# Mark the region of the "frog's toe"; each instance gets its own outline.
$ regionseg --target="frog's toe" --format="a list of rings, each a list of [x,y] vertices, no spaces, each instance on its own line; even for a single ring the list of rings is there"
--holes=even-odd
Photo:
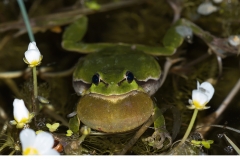
[[[144,139],[144,141],[148,143],[148,145],[152,146],[154,148],[158,149],[162,149],[164,146],[164,148],[168,148],[170,147],[172,143],[172,139],[169,133],[165,131],[156,130],[152,135],[152,136],[149,137]],[[164,144],[165,141],[167,141],[167,144]]]

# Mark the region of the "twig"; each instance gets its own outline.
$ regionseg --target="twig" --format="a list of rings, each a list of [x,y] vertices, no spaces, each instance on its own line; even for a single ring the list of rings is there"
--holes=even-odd
[[[37,74],[39,74],[40,78],[44,79],[45,78],[50,78],[63,77],[68,76],[72,74],[75,68],[75,66],[67,70],[58,72],[46,72],[49,71],[49,68],[47,68],[43,67],[38,70],[37,69]],[[20,71],[4,72],[0,72],[0,79],[9,79],[18,78],[22,76],[26,76],[24,75],[30,72],[30,68],[26,68],[28,69]]]
[[[182,10],[182,4],[180,0],[167,0],[167,1],[173,10],[174,14],[173,22],[171,23],[174,23],[178,20],[180,19]]]
[[[234,86],[229,94],[222,103],[215,113],[216,117],[219,117],[227,107],[230,102],[231,102],[234,97],[238,92],[240,89],[240,79],[239,79],[235,86]]]
[[[78,19],[83,15],[87,15],[97,13],[104,12],[117,9],[134,5],[139,4],[140,4],[146,1],[147,0],[127,0],[129,1],[124,1],[109,3],[105,5],[102,5],[100,9],[98,10],[93,10],[86,8],[81,9],[77,8],[77,9],[66,12],[56,13],[38,17],[32,18],[30,20],[30,24],[32,28],[32,29],[35,33],[39,31],[45,30],[51,28],[55,26],[59,26],[68,24]],[[20,30],[25,29],[25,26],[23,21],[21,21],[17,20],[17,21],[8,22],[1,24],[0,25],[0,32],[4,32],[10,30],[16,29]]]
[[[224,134],[223,134],[226,139],[231,145],[238,154],[240,155],[240,151],[238,147]]]
[[[166,61],[164,65],[164,69],[161,79],[160,78],[161,81],[159,85],[160,88],[163,84],[167,76],[172,65],[176,63],[185,60],[182,58],[176,58],[174,59],[166,58]]]
[[[117,153],[114,154],[116,155],[122,155],[126,154],[126,153],[136,142],[143,133],[150,127],[153,122],[153,117],[150,117],[146,123],[142,125],[142,127],[138,130],[134,136],[125,146],[122,151],[121,151]]]
[[[199,128],[210,127],[215,127],[219,128],[226,129],[233,131],[237,133],[240,133],[240,130],[230,127],[221,125],[206,125],[196,128],[197,131]]]
[[[72,74],[76,66],[73,66],[73,67],[67,70],[59,72],[44,72],[46,73],[42,72],[39,72],[39,74],[42,79],[47,78],[52,78],[61,77],[68,76]]]
[[[21,98],[22,97],[19,90],[17,85],[16,85],[15,81],[11,80],[13,79],[8,78],[7,79],[3,79],[3,80],[8,87],[10,88],[17,98]]]
[[[8,35],[5,36],[1,39],[0,44],[0,50],[2,50],[2,49],[6,43],[10,40],[11,40],[12,36],[8,34]]]
[[[16,78],[21,77],[24,73],[24,71],[14,71],[10,72],[0,72],[0,78],[3,79]]]

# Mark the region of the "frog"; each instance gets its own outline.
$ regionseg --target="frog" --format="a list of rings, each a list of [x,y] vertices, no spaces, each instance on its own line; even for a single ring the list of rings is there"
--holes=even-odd
[[[85,58],[80,60],[73,74],[73,86],[75,91],[78,95],[82,96],[77,106],[77,114],[79,119],[86,125],[96,130],[109,133],[115,133],[128,131],[138,127],[148,120],[148,118],[154,113],[154,104],[150,97],[152,95],[158,90],[160,83],[161,68],[153,57],[147,55],[143,52],[126,47],[120,46],[122,47],[115,47],[103,49],[101,51],[87,55]]]
[[[76,93],[81,97],[77,105],[76,110],[78,121],[74,123],[82,123],[92,129],[105,133],[117,134],[133,130],[141,126],[152,117],[158,115],[154,122],[154,132],[149,141],[156,141],[156,144],[162,143],[167,139],[170,147],[172,141],[170,134],[166,131],[164,118],[159,108],[151,97],[159,90],[166,76],[163,72],[158,62],[154,56],[169,56],[174,54],[176,50],[183,42],[187,38],[192,35],[184,35],[177,32],[176,25],[170,28],[163,39],[163,47],[149,47],[144,45],[119,43],[115,44],[111,43],[94,43],[88,44],[81,42],[87,30],[87,17],[83,16],[77,21],[71,24],[65,31],[63,35],[62,47],[69,51],[79,52],[87,55],[79,60],[73,74],[73,87]],[[163,145],[156,145],[160,150]]]

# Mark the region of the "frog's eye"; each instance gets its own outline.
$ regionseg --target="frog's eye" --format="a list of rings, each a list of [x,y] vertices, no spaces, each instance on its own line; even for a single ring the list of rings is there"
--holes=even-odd
[[[126,74],[126,81],[127,79],[128,83],[131,83],[133,81],[134,77],[133,73],[129,71],[127,71]]]
[[[99,74],[97,73],[93,75],[92,79],[92,83],[94,83],[95,85],[99,85],[98,84],[100,81]]]

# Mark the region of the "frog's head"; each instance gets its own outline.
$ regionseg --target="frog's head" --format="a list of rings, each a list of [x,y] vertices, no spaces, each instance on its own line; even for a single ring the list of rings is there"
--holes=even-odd
[[[146,54],[142,52],[123,47],[119,49],[111,48],[107,49],[97,53],[93,53],[88,55],[79,61],[73,76],[73,85],[75,90],[77,94],[82,95],[93,93],[107,96],[114,95],[120,95],[128,93],[132,91],[143,91],[151,95],[155,93],[159,87],[159,81],[161,73],[160,67],[158,63],[153,57]]]

